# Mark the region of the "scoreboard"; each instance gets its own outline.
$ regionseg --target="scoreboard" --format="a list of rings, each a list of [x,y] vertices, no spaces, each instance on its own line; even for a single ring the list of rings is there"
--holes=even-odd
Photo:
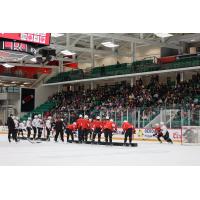
[[[0,33],[0,38],[9,39],[17,41],[21,41],[29,43],[33,43],[41,45],[49,45],[50,43],[50,33]]]

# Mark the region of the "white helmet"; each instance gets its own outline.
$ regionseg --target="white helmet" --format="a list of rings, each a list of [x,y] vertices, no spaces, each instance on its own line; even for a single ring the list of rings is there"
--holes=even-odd
[[[39,114],[38,113],[38,117],[41,117],[43,115]]]
[[[63,117],[62,119],[61,117],[61,121],[64,121]]]
[[[92,119],[90,117],[89,121],[92,122]]]
[[[80,118],[84,117],[80,114],[79,117]]]
[[[157,123],[156,122],[155,127],[158,127],[160,125]]]
[[[73,122],[73,125],[76,125],[76,122]]]
[[[110,119],[111,122],[113,122],[113,119]]]
[[[51,116],[48,116],[49,121],[51,118]]]
[[[126,120],[124,120],[124,123],[129,122]]]
[[[164,122],[160,122],[160,125],[163,126],[164,124]]]
[[[109,116],[106,116],[107,121],[109,118]]]
[[[96,119],[100,120],[100,116],[97,116]]]
[[[85,115],[84,118],[87,119],[88,119],[88,115]]]
[[[26,122],[24,119],[23,123],[25,124]]]
[[[35,115],[34,118],[38,118],[38,115]]]
[[[28,120],[31,120],[31,117],[28,117]]]

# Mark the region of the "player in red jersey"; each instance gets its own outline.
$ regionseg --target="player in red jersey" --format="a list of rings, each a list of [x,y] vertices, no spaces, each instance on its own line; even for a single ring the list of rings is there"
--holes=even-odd
[[[90,117],[89,122],[89,137],[90,141],[92,141],[93,131],[93,124],[94,122]]]
[[[111,120],[109,120],[109,118],[107,115],[106,120],[103,127],[105,137],[105,141],[107,145],[108,144],[108,140],[109,140],[109,144],[112,145],[112,137],[113,131],[116,131],[117,130],[117,126],[116,125],[111,118]]]
[[[154,132],[153,136],[157,136],[158,141],[161,143],[162,143],[161,139],[159,138],[163,137],[163,134],[159,125],[160,124],[155,124],[155,129],[154,127],[155,133]]]
[[[129,143],[131,146],[132,140],[132,136],[134,132],[135,134],[135,130],[134,126],[127,121],[125,120],[122,125],[122,127],[124,135],[124,144],[126,144],[128,136],[129,138]]]
[[[73,135],[74,131],[78,130],[77,129],[77,125],[75,121],[73,124],[71,124],[67,125],[66,129],[67,137],[67,142],[69,142],[69,137],[71,136],[72,143],[74,140],[74,136]]]
[[[87,114],[86,116],[85,114],[83,121],[82,119],[82,131],[83,141],[87,142],[89,130],[90,128],[90,124],[88,118]]]
[[[81,142],[83,141],[82,125],[83,117],[82,115],[79,115],[79,117],[76,122],[78,131],[78,141]]]
[[[102,134],[101,130],[103,126],[102,121],[101,122],[99,115],[98,117],[97,115],[96,120],[94,120],[93,125],[93,129],[94,129],[92,141],[93,143],[95,140],[97,134],[98,136],[98,143],[102,142],[101,141],[101,132]]]

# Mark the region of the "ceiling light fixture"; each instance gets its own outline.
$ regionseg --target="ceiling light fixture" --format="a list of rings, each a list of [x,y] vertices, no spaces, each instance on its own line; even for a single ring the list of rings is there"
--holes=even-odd
[[[75,55],[77,53],[73,52],[72,52],[68,50],[64,50],[60,52],[65,55]]]
[[[162,38],[174,36],[172,34],[168,33],[154,33],[156,36]]]
[[[4,64],[2,64],[3,66],[7,68],[11,68],[15,66],[7,63]]]
[[[100,44],[104,45],[103,46],[111,48],[118,47],[120,45],[116,44],[112,43],[114,42],[104,42]]]
[[[51,36],[54,37],[60,37],[64,35],[63,33],[51,33]]]

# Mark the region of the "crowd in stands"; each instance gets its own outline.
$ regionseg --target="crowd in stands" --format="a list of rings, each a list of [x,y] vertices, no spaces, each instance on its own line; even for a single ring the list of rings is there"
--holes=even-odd
[[[136,108],[144,108],[142,114],[142,119],[147,119],[155,113],[155,108],[158,109],[167,106],[173,108],[183,108],[192,110],[196,110],[200,108],[200,98],[198,100],[198,96],[200,97],[200,75],[198,74],[193,76],[191,80],[181,82],[178,78],[174,86],[168,83],[163,84],[159,80],[159,76],[157,75],[152,76],[148,84],[144,85],[142,79],[137,80],[134,86],[132,86],[123,81],[121,84],[113,85],[107,85],[91,90],[65,91],[60,92],[48,98],[57,102],[57,106],[52,112],[51,114],[63,115],[70,112],[70,118],[77,118],[80,113],[87,113],[90,117],[94,117],[100,112],[115,112],[120,113],[121,111],[126,112],[127,109],[132,110]]]

